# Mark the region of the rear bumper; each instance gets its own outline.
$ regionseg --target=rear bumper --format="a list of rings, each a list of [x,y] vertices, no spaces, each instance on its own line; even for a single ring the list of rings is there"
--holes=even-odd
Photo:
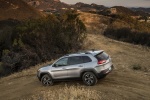
[[[111,67],[107,69],[102,71],[99,73],[97,73],[97,77],[100,78],[101,78],[107,75],[113,70],[114,66],[112,65]]]

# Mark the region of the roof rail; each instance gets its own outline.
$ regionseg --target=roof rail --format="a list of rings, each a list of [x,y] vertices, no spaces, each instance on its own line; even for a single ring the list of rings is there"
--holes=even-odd
[[[85,54],[92,54],[89,52],[85,52]]]
[[[65,54],[67,55],[63,55],[65,56],[69,56],[69,54]]]

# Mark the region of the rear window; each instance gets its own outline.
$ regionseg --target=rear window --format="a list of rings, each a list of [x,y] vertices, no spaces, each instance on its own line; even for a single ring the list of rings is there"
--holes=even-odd
[[[109,56],[107,56],[109,55],[104,52],[101,53],[99,53],[99,54],[94,57],[96,57],[98,61],[105,60],[107,60]]]

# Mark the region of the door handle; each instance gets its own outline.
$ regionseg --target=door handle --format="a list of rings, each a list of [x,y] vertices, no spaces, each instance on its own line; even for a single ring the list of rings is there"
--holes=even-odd
[[[63,68],[61,69],[65,69],[67,68]]]
[[[79,65],[79,67],[84,67],[81,65]]]

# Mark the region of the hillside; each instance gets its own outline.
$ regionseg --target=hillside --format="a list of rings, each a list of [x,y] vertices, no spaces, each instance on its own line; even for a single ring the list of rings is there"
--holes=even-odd
[[[115,6],[111,8],[116,8],[117,12],[117,14],[122,14],[126,15],[133,16],[137,15],[137,13],[125,7],[121,6]]]
[[[43,87],[36,77],[36,75],[37,69],[41,67],[51,63],[51,62],[44,63],[31,68],[32,69],[25,70],[0,79],[0,96],[1,100],[6,100],[10,99],[12,100],[21,99],[25,100],[28,99],[35,100],[43,98],[50,100],[52,99],[57,100],[61,98],[63,98],[67,100],[70,98],[67,97],[74,97],[74,99],[80,98],[90,100],[88,99],[101,100],[107,100],[111,98],[113,100],[149,100],[150,96],[150,87],[149,89],[150,81],[150,64],[149,60],[150,56],[150,49],[145,47],[140,46],[127,43],[121,42],[107,38],[100,34],[100,33],[104,33],[103,32],[102,28],[107,28],[107,26],[103,22],[109,19],[108,17],[100,16],[95,14],[85,13],[81,13],[80,18],[85,24],[87,28],[87,32],[88,34],[85,42],[84,43],[84,49],[102,49],[106,51],[112,58],[115,67],[113,71],[106,78],[102,80],[99,80],[97,84],[95,86],[89,87],[83,85],[82,81],[59,82],[58,82],[53,86],[47,87]],[[140,69],[136,69],[137,66]]]
[[[21,0],[0,0],[0,13],[1,11],[0,16],[0,20],[15,19],[19,20],[31,18],[38,18],[44,15],[38,12],[38,11],[34,9],[23,1]]]

